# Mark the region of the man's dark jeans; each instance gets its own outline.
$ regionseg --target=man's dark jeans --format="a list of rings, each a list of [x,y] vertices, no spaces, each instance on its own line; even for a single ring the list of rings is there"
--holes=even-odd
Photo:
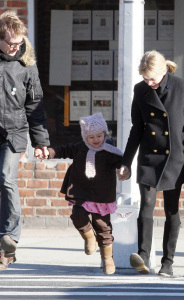
[[[1,198],[0,227],[0,239],[4,235],[8,235],[14,240],[18,242],[20,236],[21,226],[21,218],[20,220],[21,212],[21,207],[19,193],[17,183],[17,178],[18,166],[20,155],[20,153],[16,153],[13,148],[9,141],[4,141],[0,146],[0,188]]]

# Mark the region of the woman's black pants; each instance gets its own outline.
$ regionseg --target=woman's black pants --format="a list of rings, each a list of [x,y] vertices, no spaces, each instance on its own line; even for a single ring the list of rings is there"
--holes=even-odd
[[[156,196],[157,192],[156,189],[142,184],[139,185],[141,197],[140,210],[137,222],[138,228],[138,254],[147,262],[148,262],[151,250],[152,239],[153,227],[153,212],[155,207],[156,201]],[[179,205],[179,200],[181,189],[182,187],[171,190],[163,191],[164,204],[164,208],[166,219],[164,228],[163,245],[163,251],[162,264],[166,261],[173,263],[173,259],[175,251],[180,226]]]

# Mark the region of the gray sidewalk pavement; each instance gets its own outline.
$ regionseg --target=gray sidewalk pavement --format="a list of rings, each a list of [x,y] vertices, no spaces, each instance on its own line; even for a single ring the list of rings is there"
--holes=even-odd
[[[94,254],[90,256],[85,255],[83,248],[84,243],[81,237],[75,228],[60,229],[56,229],[22,229],[21,239],[20,240],[17,251],[17,262],[9,267],[3,274],[7,273],[10,274],[14,273],[19,274],[53,274],[57,275],[62,274],[94,274],[103,275],[102,268],[100,268],[101,262],[99,250]],[[184,276],[184,228],[181,228],[177,246],[175,258],[173,267],[174,271],[174,276]],[[162,247],[163,227],[154,227],[154,242],[156,257],[156,262],[155,275],[159,271],[162,252]],[[118,269],[115,274],[132,274],[137,275],[136,271],[132,269]]]

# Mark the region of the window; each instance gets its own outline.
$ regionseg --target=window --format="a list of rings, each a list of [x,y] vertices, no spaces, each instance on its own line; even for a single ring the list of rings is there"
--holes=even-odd
[[[44,103],[47,120],[47,125],[52,146],[61,143],[78,142],[81,138],[79,123],[76,116],[78,110],[85,112],[85,97],[90,101],[89,106],[90,114],[102,110],[113,116],[107,117],[107,121],[109,129],[112,133],[112,137],[116,140],[117,130],[117,126],[116,115],[114,115],[114,100],[117,96],[117,79],[114,75],[115,61],[113,60],[118,58],[113,49],[109,55],[110,43],[109,37],[101,39],[96,31],[96,37],[83,40],[73,39],[72,46],[73,55],[72,62],[73,69],[71,86],[69,87],[70,97],[76,97],[77,101],[70,100],[70,106],[72,106],[70,113],[69,126],[64,126],[64,86],[49,85],[49,71],[50,49],[50,36],[51,10],[64,10],[67,8],[73,10],[75,17],[73,20],[73,27],[79,23],[85,26],[88,21],[85,15],[78,16],[77,11],[89,11],[92,19],[93,11],[102,12],[109,11],[112,15],[112,39],[117,48],[118,43],[115,39],[115,27],[114,29],[115,11],[117,16],[117,12],[119,8],[119,0],[85,1],[70,1],[70,7],[65,7],[65,1],[48,0],[40,1],[35,1],[36,19],[36,53],[39,72],[44,95]],[[92,76],[91,72],[87,81],[82,78],[82,70],[78,80],[76,77],[78,73],[82,68],[88,72],[87,65],[90,62],[90,67],[97,71]],[[105,30],[108,21],[110,17],[102,14],[100,18],[100,25]],[[111,66],[113,70],[113,74],[107,74]]]

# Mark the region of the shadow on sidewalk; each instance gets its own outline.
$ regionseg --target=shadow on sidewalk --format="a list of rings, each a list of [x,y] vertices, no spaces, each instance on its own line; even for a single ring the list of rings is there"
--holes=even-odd
[[[60,275],[73,276],[77,275],[92,276],[103,276],[108,277],[113,275],[104,275],[101,267],[86,266],[69,266],[57,265],[35,264],[24,264],[16,263],[12,265],[10,265],[8,269],[0,273],[0,275],[41,275],[39,276],[48,275],[53,275],[57,276]],[[113,274],[114,276],[125,275],[137,275],[137,271],[136,273],[133,269],[117,269],[115,273]]]
[[[85,249],[70,248],[60,248],[44,247],[27,247],[23,246],[25,247],[18,247],[18,250],[22,250],[23,248],[23,250],[27,249],[34,250],[50,250],[48,251],[52,250],[61,251],[78,252],[82,252],[83,254],[84,250]],[[96,253],[100,252],[99,248],[96,252],[98,252]]]

